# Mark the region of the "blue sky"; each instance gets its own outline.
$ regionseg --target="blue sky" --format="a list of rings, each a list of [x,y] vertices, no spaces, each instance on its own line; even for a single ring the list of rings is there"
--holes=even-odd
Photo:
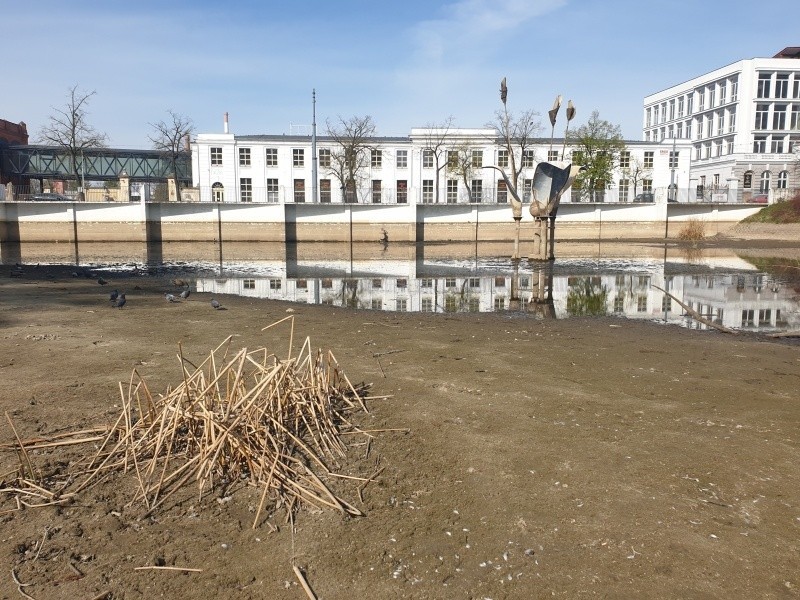
[[[584,122],[593,109],[603,118],[620,125],[626,139],[641,139],[642,100],[646,95],[740,59],[772,55],[785,46],[800,46],[800,2],[717,0],[408,0],[396,2],[354,0],[174,1],[0,0],[4,62],[0,118],[26,122],[33,141],[55,107],[64,107],[69,87],[96,92],[89,106],[89,123],[108,135],[111,147],[150,148],[151,123],[165,119],[169,109],[193,119],[196,132],[221,132],[224,112],[229,112],[233,134],[276,134],[297,132],[293,125],[311,125],[311,89],[316,88],[318,133],[323,134],[326,120],[371,115],[380,135],[407,135],[411,128],[441,123],[451,115],[457,127],[483,127],[499,107],[499,81],[507,76],[509,90],[508,105],[512,112],[532,109],[541,113],[543,123],[557,93],[574,102],[578,112],[573,125]]]

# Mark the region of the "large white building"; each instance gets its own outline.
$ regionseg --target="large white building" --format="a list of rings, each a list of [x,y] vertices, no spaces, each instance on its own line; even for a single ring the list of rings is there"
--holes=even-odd
[[[772,57],[741,60],[645,97],[643,120],[643,138],[644,142],[667,141],[671,139],[688,140],[691,144],[691,186],[699,198],[711,199],[714,195],[724,192],[747,201],[765,193],[774,198],[784,197],[800,185],[800,47],[789,47]]]
[[[347,200],[363,203],[409,204],[422,203],[503,203],[508,201],[505,184],[498,170],[485,167],[496,166],[508,169],[509,158],[494,129],[450,129],[446,131],[415,127],[407,137],[376,137],[369,140],[370,154],[361,172],[357,188]],[[201,133],[191,142],[193,183],[202,201],[289,203],[342,203],[345,194],[331,159],[342,148],[330,137],[320,136],[315,140],[317,152],[314,157],[311,135],[237,135],[230,133],[226,116],[223,133]],[[676,181],[688,182],[690,165],[688,145],[684,143],[630,141],[621,156],[614,175],[604,192],[596,194],[594,201],[631,202],[638,196],[647,200],[666,198],[667,188]],[[560,140],[540,139],[521,156],[516,156],[516,164],[523,167],[520,182],[529,189],[537,163],[546,160],[571,159],[571,149]],[[445,166],[466,152],[473,168],[466,178]],[[567,193],[561,202],[587,200]],[[317,182],[314,187],[315,161]]]

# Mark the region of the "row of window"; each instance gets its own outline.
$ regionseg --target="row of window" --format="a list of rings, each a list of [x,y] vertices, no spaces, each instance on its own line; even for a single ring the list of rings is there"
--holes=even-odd
[[[694,111],[694,103],[697,99],[697,110],[701,111],[734,102],[738,101],[738,75],[734,77],[714,82],[700,87],[685,94],[651,107],[647,107],[645,111],[645,127],[649,127],[677,119],[692,115]]]
[[[468,156],[462,156],[458,150],[448,150],[446,156],[446,163],[449,168],[456,168],[461,162],[467,162],[472,168],[481,168],[483,164],[483,150],[470,150]],[[437,168],[436,154],[433,150],[425,149],[422,153],[422,168]],[[265,167],[278,167],[278,148],[266,148],[265,153]],[[535,150],[524,150],[521,159],[521,168],[533,168],[536,163]],[[252,165],[252,157],[251,148],[244,147],[238,149],[239,155],[239,166],[248,167]],[[301,168],[305,166],[305,149],[295,148],[292,152],[292,167]],[[408,168],[408,150],[395,150],[395,166],[399,169]],[[383,151],[379,149],[371,149],[370,164],[373,169],[383,168]],[[222,166],[223,161],[222,147],[210,147],[210,161],[212,166]],[[323,168],[331,168],[331,149],[320,149],[318,152],[319,166]],[[497,161],[499,167],[509,168],[509,151],[501,149],[498,153]],[[559,151],[549,150],[546,159],[550,162],[559,160]]]
[[[757,103],[756,108],[754,129],[761,130],[769,129],[770,120],[769,117],[772,116],[771,122],[773,130],[786,130],[787,121],[791,130],[800,129],[800,104],[781,104]]]

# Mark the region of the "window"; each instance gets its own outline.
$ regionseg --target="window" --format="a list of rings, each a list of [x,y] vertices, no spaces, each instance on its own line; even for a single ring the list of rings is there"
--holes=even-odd
[[[791,109],[790,122],[790,129],[795,130],[800,129],[800,104],[793,104]]]
[[[733,102],[737,101],[738,97],[738,78],[734,78],[732,79],[731,80],[731,101]]]
[[[433,203],[433,180],[428,179],[422,181],[422,203]]]
[[[625,297],[621,292],[614,298],[614,302],[613,309],[614,313],[620,314],[624,312],[624,303]]]
[[[722,82],[719,89],[720,91],[720,105],[724,105],[726,102],[726,96],[727,90],[726,83]]]
[[[476,180],[472,180],[471,185],[471,194],[470,198],[471,202],[477,203],[481,202],[483,193],[482,186],[483,181],[478,179]]]
[[[420,278],[419,280],[419,284],[421,288],[432,288],[433,286],[433,280],[430,278]]]
[[[252,178],[240,178],[240,202],[252,202]]]
[[[637,312],[644,313],[642,312],[647,312],[647,295],[638,295],[637,298]]]
[[[772,129],[777,130],[781,130],[785,129],[786,119],[787,105],[783,104],[775,104],[773,110],[773,124]]]
[[[397,180],[396,184],[397,186],[397,197],[396,201],[400,204],[406,204],[408,201],[408,193],[407,180]]]
[[[243,282],[243,288],[246,289],[255,289],[255,279],[244,279]]]
[[[382,289],[382,279],[376,278],[372,280],[372,289]]]
[[[377,298],[371,300],[371,309],[374,310],[382,310],[383,306],[383,304],[382,300],[383,299]]]
[[[630,151],[620,151],[619,166],[621,168],[630,168]]]
[[[265,155],[265,167],[278,167],[278,154],[276,148],[267,148]]]
[[[433,302],[432,298],[422,298],[421,301],[421,312],[432,312],[433,310]]]
[[[505,180],[501,179],[497,181],[497,203],[507,203],[507,186]]]
[[[396,298],[396,310],[400,312],[404,312],[407,311],[407,299],[402,299],[398,298],[397,300]]]
[[[777,188],[782,189],[786,189],[788,182],[788,171],[784,170],[778,174]]]
[[[779,73],[776,75],[775,96],[777,98],[788,98],[789,82],[789,73]]]
[[[670,312],[672,307],[671,304],[671,297],[665,294],[662,297],[661,308],[662,312]]]
[[[653,180],[651,179],[643,179],[642,182],[642,188],[643,192],[648,193],[652,193],[653,189]]]
[[[494,298],[494,309],[499,311],[500,310],[504,310],[505,308],[505,297],[498,297]]]
[[[304,167],[304,149],[293,149],[293,167]]]
[[[705,96],[705,89],[702,89],[698,91],[698,110],[704,110]]]
[[[396,150],[396,168],[404,168],[402,169],[408,168],[408,150]]]
[[[757,97],[760,98],[770,98],[770,93],[771,73],[760,73],[758,78]]]
[[[381,203],[382,199],[381,186],[381,180],[372,180],[372,203]]]
[[[403,278],[401,278],[396,280],[396,287],[399,289],[405,289],[407,286],[407,279]]]
[[[687,96],[687,116],[688,116],[692,115],[693,111],[693,97],[691,94]]]
[[[735,130],[736,120],[736,110],[732,108],[728,115],[728,132],[732,134]]]
[[[684,105],[685,101],[684,96],[680,96],[677,100],[677,117],[680,118],[684,116]]]
[[[210,147],[210,155],[211,165],[214,166],[222,165],[222,147]]]
[[[678,165],[679,151],[670,151],[669,156],[669,167],[670,169],[674,169],[678,168]]]
[[[767,145],[767,136],[755,136],[754,140],[753,151],[755,153],[765,153]]]
[[[468,308],[469,312],[479,312],[480,310],[480,299],[478,298],[469,298],[468,303]]]
[[[713,108],[715,106],[715,102],[716,90],[714,85],[712,85],[709,89],[709,108]]]
[[[498,151],[498,166],[502,168],[508,168],[509,164],[509,154],[508,150],[502,149]],[[454,151],[453,154],[457,154]]]
[[[477,168],[481,168],[482,164],[483,150],[473,150],[471,156],[471,161],[472,167]]]
[[[319,183],[320,183],[320,203],[330,203],[332,198],[331,195],[331,179],[321,179]]]
[[[783,153],[784,143],[784,138],[781,136],[772,135],[772,139],[770,152],[777,154]]]
[[[294,202],[301,203],[305,202],[305,179],[294,179]]]
[[[224,186],[219,182],[215,182],[212,186],[212,201],[217,202],[224,202]]]
[[[445,299],[445,303],[444,308],[445,312],[457,312],[458,308],[458,300],[456,296],[448,295]]]
[[[618,184],[619,190],[619,202],[628,202],[629,186],[629,179],[620,179]]]
[[[319,159],[319,166],[325,168],[330,168],[331,164],[331,149],[321,149],[318,151]]]
[[[768,114],[769,104],[757,104],[756,107],[755,126],[754,124],[755,129],[764,130],[768,128]]]
[[[676,128],[676,137],[679,138],[683,138],[683,122],[678,122]]]
[[[251,153],[250,148],[239,148],[239,166],[251,166]]]
[[[473,278],[469,278],[468,283],[469,287],[472,288],[480,288],[480,279],[476,277],[471,277]]]
[[[730,155],[733,154],[734,150],[734,138],[728,138],[726,141],[726,154]]]
[[[457,151],[451,151],[453,150],[447,152],[447,165],[449,169],[454,170],[458,168],[459,160]],[[508,157],[507,152],[500,149],[499,153],[501,154],[504,152],[506,152],[505,165],[501,164],[498,166],[504,167],[502,166],[508,167]]]
[[[584,161],[583,152],[578,150],[572,150],[571,156],[572,162],[576,165],[583,165]]]
[[[434,155],[433,151],[429,149],[424,149],[422,156],[422,168],[434,168]]]
[[[770,188],[770,183],[771,175],[770,171],[766,170],[761,173],[760,192],[763,193],[767,193]]]
[[[686,138],[691,139],[692,135],[692,121],[687,119],[686,124]]]
[[[278,279],[270,279],[269,281],[270,289],[273,290],[278,290],[282,289],[282,280]]]
[[[654,164],[654,151],[646,151],[644,154],[644,159],[643,168],[653,168]]]
[[[332,289],[333,284],[332,279],[328,278],[323,278],[321,281],[321,288],[326,289]]]
[[[266,181],[266,188],[267,202],[273,203],[277,203],[279,201],[278,188],[278,178],[267,178]]]
[[[752,187],[752,175],[753,175],[752,171],[746,171],[743,175],[743,188],[747,189],[751,189]]]
[[[458,180],[454,179],[447,179],[446,202],[449,203],[457,203],[458,195]]]
[[[716,114],[717,124],[717,130],[716,134],[721,136],[724,132],[724,112],[719,110]]]
[[[675,100],[670,100],[669,103],[669,115],[668,120],[672,121],[673,120],[675,119]]]
[[[556,150],[548,150],[547,159],[548,162],[552,163],[559,160],[559,152]]]
[[[533,150],[524,150],[522,157],[522,168],[533,168],[534,164],[535,155]]]
[[[456,288],[457,286],[457,282],[455,278],[445,278],[445,288],[449,289]]]
[[[382,151],[374,148],[371,152],[371,167],[376,169],[382,167]]]
[[[646,110],[645,127],[650,127],[652,123],[651,116],[651,109],[649,106]]]

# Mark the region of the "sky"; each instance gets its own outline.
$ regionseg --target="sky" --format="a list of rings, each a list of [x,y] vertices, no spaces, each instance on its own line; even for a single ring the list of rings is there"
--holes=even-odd
[[[169,120],[168,110],[192,120],[195,133],[221,133],[224,113],[229,112],[230,132],[241,135],[309,133],[312,120],[312,90],[316,91],[317,134],[324,135],[326,123],[371,115],[380,136],[409,136],[411,128],[442,124],[451,118],[454,127],[485,127],[500,107],[499,84],[504,76],[508,83],[508,109],[513,113],[531,110],[541,113],[546,136],[550,130],[547,114],[557,94],[572,100],[578,111],[572,127],[585,123],[592,111],[619,127],[627,140],[641,139],[643,97],[741,59],[772,56],[786,46],[800,46],[800,2],[721,0],[403,0],[399,2],[372,0],[154,1],[0,0],[0,23],[4,55],[0,93],[0,118],[15,122],[25,121],[33,144],[56,108],[65,108],[70,87],[91,95],[87,123],[107,135],[109,147],[133,149],[152,148],[153,123]],[[555,135],[564,135],[564,109]]]

